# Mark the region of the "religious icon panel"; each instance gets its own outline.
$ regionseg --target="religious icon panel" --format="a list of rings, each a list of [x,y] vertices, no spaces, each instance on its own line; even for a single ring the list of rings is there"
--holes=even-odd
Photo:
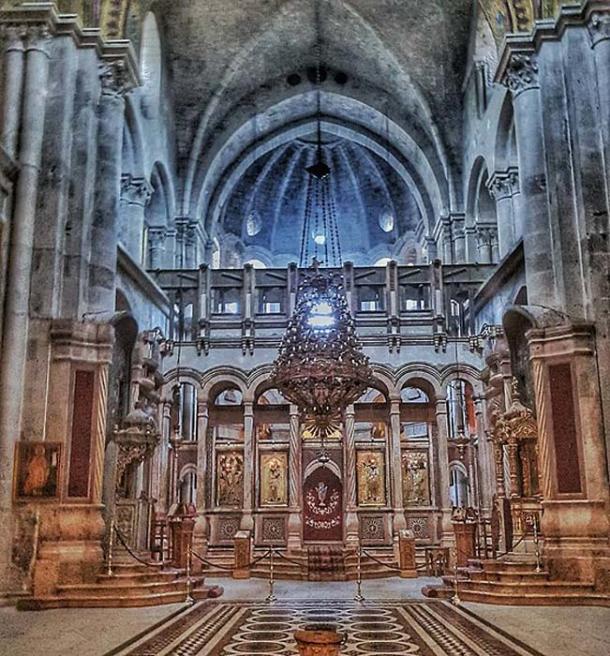
[[[405,506],[425,506],[430,504],[428,453],[425,451],[403,450],[401,459],[403,488],[403,502]]]
[[[380,450],[366,451],[357,451],[357,476],[358,498],[358,505],[363,506],[384,506],[386,502],[385,485],[385,463],[384,452]]]
[[[217,453],[216,482],[216,493],[217,506],[222,507],[232,507],[241,508],[243,504],[243,453],[236,451],[221,451]]]
[[[56,499],[59,495],[58,485],[61,447],[61,443],[41,442],[19,442],[17,446],[15,472],[15,498],[22,500],[49,500]]]
[[[265,507],[274,506],[286,506],[288,502],[287,483],[287,467],[288,459],[286,451],[262,452],[260,458],[260,504]]]

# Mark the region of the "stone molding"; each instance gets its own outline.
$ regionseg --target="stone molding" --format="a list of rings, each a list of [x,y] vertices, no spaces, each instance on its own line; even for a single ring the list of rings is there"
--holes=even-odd
[[[130,41],[123,39],[104,40],[100,28],[83,28],[76,14],[59,14],[54,2],[29,2],[20,6],[0,11],[0,36],[16,38],[20,34],[26,36],[68,36],[73,40],[77,48],[94,48],[101,60],[109,64],[121,62],[123,81],[127,90],[140,85],[137,58]]]
[[[491,196],[497,201],[509,198],[520,192],[519,181],[519,175],[517,167],[512,167],[504,171],[498,171],[493,174],[487,183],[487,187]]]
[[[535,21],[534,27],[529,34],[510,34],[505,37],[500,55],[499,63],[493,81],[500,84],[507,84],[506,79],[512,56],[516,54],[528,56],[537,53],[544,42],[561,40],[567,28],[585,28],[599,30],[601,37],[593,39],[593,47],[603,40],[609,38],[606,16],[610,16],[610,7],[607,0],[586,0],[580,5],[563,5],[557,18],[540,20]]]

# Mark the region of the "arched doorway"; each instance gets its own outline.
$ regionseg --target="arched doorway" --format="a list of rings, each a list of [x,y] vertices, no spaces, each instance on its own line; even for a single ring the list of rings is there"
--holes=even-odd
[[[327,466],[319,465],[305,479],[303,489],[304,510],[303,515],[303,537],[305,542],[343,542],[343,487],[342,482],[337,473]]]

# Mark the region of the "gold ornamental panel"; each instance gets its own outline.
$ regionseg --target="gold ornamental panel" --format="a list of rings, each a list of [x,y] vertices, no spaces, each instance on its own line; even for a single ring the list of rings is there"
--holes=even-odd
[[[357,472],[358,506],[383,506],[386,504],[385,481],[385,459],[384,452],[380,450],[359,450],[357,453]]]
[[[403,450],[401,457],[403,493],[403,503],[405,507],[412,506],[425,506],[430,505],[429,474],[428,451]]]
[[[275,451],[271,452],[263,452],[260,456],[260,505],[264,507],[269,507],[286,506],[288,502],[288,455],[286,451]]]

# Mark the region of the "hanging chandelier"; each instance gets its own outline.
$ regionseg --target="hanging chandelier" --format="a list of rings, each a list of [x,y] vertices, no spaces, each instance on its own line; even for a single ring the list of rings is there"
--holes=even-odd
[[[273,384],[283,396],[299,408],[303,434],[322,442],[322,454],[319,460],[329,460],[324,447],[326,439],[341,435],[341,424],[346,407],[357,400],[372,383],[372,374],[367,357],[363,354],[346,298],[342,275],[331,267],[341,268],[342,260],[335,206],[332,190],[331,169],[325,161],[322,143],[320,82],[321,77],[319,8],[316,2],[316,34],[317,73],[316,120],[317,125],[315,154],[305,169],[308,175],[306,200],[303,221],[299,266],[300,280],[297,292],[295,309],[282,340],[271,378]]]
[[[341,275],[336,273],[320,271],[317,265],[313,269],[302,272],[302,279],[298,287],[296,307],[281,344],[272,375],[274,384],[285,397],[299,408],[304,428],[312,438],[324,440],[340,431],[343,412],[347,406],[357,400],[371,384],[372,374],[367,357],[363,353],[355,331],[354,321],[348,307]]]

